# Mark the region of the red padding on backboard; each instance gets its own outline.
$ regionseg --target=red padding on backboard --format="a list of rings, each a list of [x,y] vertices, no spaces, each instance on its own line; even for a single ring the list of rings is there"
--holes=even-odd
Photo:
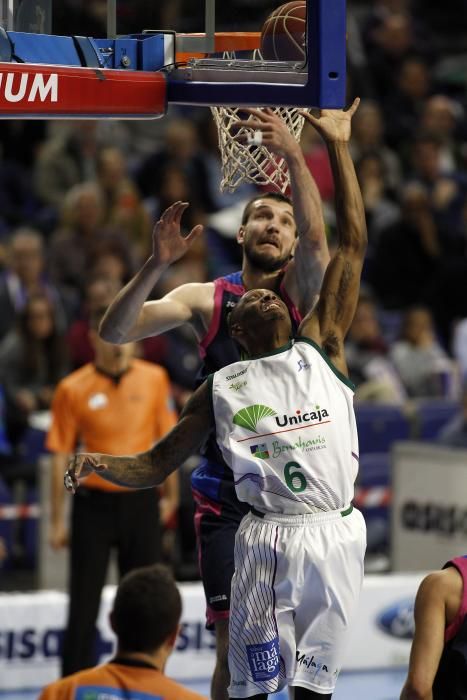
[[[164,74],[156,72],[71,67],[31,64],[0,63],[0,118],[18,118],[69,117],[76,118],[91,117],[136,118],[152,118],[166,114],[166,79]]]

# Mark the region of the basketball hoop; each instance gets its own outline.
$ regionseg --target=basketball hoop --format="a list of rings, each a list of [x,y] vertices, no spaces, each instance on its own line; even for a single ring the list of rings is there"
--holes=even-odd
[[[243,182],[249,182],[258,185],[268,185],[284,193],[288,189],[290,182],[288,169],[285,159],[271,152],[262,142],[262,133],[244,126],[237,130],[232,128],[234,124],[242,119],[242,107],[211,106],[211,110],[218,130],[219,147],[221,154],[223,176],[220,186],[221,191],[233,191]],[[271,110],[283,120],[296,140],[299,141],[304,123],[304,118],[297,108],[276,107]],[[233,137],[237,135],[247,135],[246,143],[242,143]]]

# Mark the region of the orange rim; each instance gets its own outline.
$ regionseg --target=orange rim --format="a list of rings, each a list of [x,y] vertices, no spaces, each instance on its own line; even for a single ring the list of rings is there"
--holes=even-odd
[[[252,51],[260,48],[260,42],[261,32],[215,32],[215,48],[214,52],[176,52],[176,62],[185,62],[191,58],[203,58],[208,56],[212,53],[221,53],[229,51]],[[176,37],[200,37],[207,36],[203,33],[191,33],[187,34],[177,34]]]

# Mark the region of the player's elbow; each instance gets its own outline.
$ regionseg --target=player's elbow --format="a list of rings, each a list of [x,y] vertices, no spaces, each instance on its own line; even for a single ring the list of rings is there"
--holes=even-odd
[[[432,696],[432,684],[428,682],[428,680],[420,676],[409,677],[404,687],[404,691],[401,697],[405,700],[431,700]]]
[[[124,336],[124,335],[115,325],[110,323],[104,317],[99,325],[98,330],[99,337],[103,340],[109,343],[116,344],[123,344],[128,341]]]

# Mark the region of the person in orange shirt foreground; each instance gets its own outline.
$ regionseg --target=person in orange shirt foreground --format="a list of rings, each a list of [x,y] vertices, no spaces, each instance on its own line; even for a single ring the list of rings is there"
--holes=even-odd
[[[104,697],[116,700],[130,697],[143,697],[148,700],[206,700],[202,696],[185,688],[164,675],[164,669],[176,641],[182,606],[181,597],[171,573],[165,566],[158,564],[136,569],[125,576],[118,587],[110,619],[111,626],[118,639],[116,656],[108,663],[79,672],[46,686],[38,700],[74,700],[78,698],[93,698]]]
[[[90,319],[90,338],[95,350],[94,360],[66,377],[58,384],[52,404],[52,423],[45,443],[52,454],[52,465],[50,543],[55,550],[68,544],[68,536],[64,505],[63,477],[69,458],[80,445],[89,450],[106,450],[113,454],[148,449],[174,426],[177,418],[174,410],[168,375],[162,367],[134,358],[134,343],[117,346],[100,339],[96,330],[104,309],[100,309]],[[84,482],[81,498],[73,499],[71,510],[68,619],[63,642],[61,675],[65,676],[95,665],[99,661],[94,646],[95,626],[111,552],[117,550],[120,577],[138,567],[154,564],[161,560],[161,527],[172,519],[178,508],[178,478],[168,484],[159,501],[158,489],[138,492],[113,486],[98,476],[93,475]]]

